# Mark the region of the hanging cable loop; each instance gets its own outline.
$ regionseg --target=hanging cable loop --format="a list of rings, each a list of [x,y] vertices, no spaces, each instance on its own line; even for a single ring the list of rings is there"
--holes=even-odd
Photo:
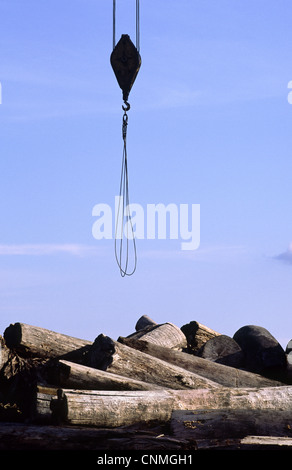
[[[127,136],[128,116],[126,110],[123,115],[122,128],[122,135],[124,144],[123,151],[122,166],[120,184],[119,198],[115,234],[115,255],[117,263],[119,267],[121,276],[131,276],[135,272],[137,264],[137,257],[135,237],[132,221],[130,207],[128,176],[127,145]],[[129,243],[132,239],[133,244],[134,258],[134,265],[131,271],[128,269],[129,259]],[[124,239],[126,239],[126,251],[124,255]]]

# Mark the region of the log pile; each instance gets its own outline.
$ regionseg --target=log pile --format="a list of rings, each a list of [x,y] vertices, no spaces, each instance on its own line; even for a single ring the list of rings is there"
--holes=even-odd
[[[93,342],[69,336],[39,327],[20,323],[10,324],[0,338],[0,449],[79,449],[84,450],[139,449],[167,450],[292,448],[292,406],[291,341],[285,351],[271,334],[263,327],[247,325],[239,329],[232,338],[211,329],[196,321],[179,327],[171,323],[157,323],[145,315],[138,319],[134,332],[125,337],[114,339],[99,333]]]

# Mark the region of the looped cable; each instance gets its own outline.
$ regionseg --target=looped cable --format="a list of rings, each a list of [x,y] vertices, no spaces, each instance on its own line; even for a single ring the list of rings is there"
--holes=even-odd
[[[127,135],[128,117],[127,112],[130,108],[130,104],[125,101],[126,106],[121,108],[124,110],[122,126],[122,135],[124,144],[120,184],[119,199],[115,232],[115,254],[117,263],[119,267],[121,276],[130,276],[135,273],[137,262],[137,258],[135,237],[132,222],[129,204],[128,170],[127,159],[127,147],[126,143]],[[131,271],[128,271],[129,253],[129,246],[130,236],[133,242],[134,258],[134,266]],[[123,247],[124,235],[126,238],[126,251],[124,261]],[[119,250],[118,247],[118,240],[119,242]],[[125,226],[123,225],[125,220]],[[126,227],[126,233],[124,232]]]

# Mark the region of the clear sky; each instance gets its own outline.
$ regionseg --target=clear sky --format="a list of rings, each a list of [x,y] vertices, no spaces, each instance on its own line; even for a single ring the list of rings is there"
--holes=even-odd
[[[181,251],[181,240],[137,240],[138,268],[132,277],[121,278],[115,259],[113,240],[95,240],[92,234],[93,207],[100,202],[114,207],[114,197],[118,195],[122,155],[122,95],[109,62],[112,49],[112,0],[0,0],[0,80],[2,87],[2,103],[0,107],[0,228],[0,335],[10,323],[23,322],[90,340],[103,333],[113,338],[133,332],[138,318],[145,313],[159,323],[172,322],[179,326],[195,320],[231,337],[239,327],[248,324],[261,325],[268,329],[284,347],[292,337],[292,242],[291,191],[292,106],[288,100],[288,84],[292,79],[292,32],[291,23],[292,5],[290,0],[140,0],[140,47],[142,66],[129,97],[128,155],[130,200],[145,207],[149,204],[201,204],[200,248],[193,251]],[[126,32],[135,43],[135,0],[117,0],[117,39]]]

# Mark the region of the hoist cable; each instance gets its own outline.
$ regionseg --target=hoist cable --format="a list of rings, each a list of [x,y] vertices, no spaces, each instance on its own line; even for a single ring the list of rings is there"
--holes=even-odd
[[[139,53],[140,49],[140,4],[139,0],[136,0],[136,47]],[[113,0],[113,49],[115,48],[116,42],[116,0]]]
[[[119,267],[121,276],[130,276],[135,272],[137,263],[137,257],[135,237],[132,221],[130,208],[128,176],[127,137],[128,116],[127,112],[131,108],[127,100],[127,95],[124,95],[124,106],[121,107],[124,111],[122,127],[123,147],[122,167],[121,172],[119,196],[118,209],[117,209],[115,233],[115,255],[117,263]],[[136,48],[139,54],[140,42],[140,21],[139,0],[136,0]],[[116,0],[113,0],[113,51],[116,46]],[[130,236],[133,243],[134,257],[134,265],[131,271],[129,269],[129,248]],[[126,239],[126,246],[125,255],[123,252],[123,242],[125,237]]]
[[[115,48],[116,42],[116,37],[115,39],[116,33],[116,0],[113,0],[113,49]]]
[[[139,53],[140,49],[140,13],[139,8],[140,10],[139,4],[139,0],[136,0],[136,47]]]

